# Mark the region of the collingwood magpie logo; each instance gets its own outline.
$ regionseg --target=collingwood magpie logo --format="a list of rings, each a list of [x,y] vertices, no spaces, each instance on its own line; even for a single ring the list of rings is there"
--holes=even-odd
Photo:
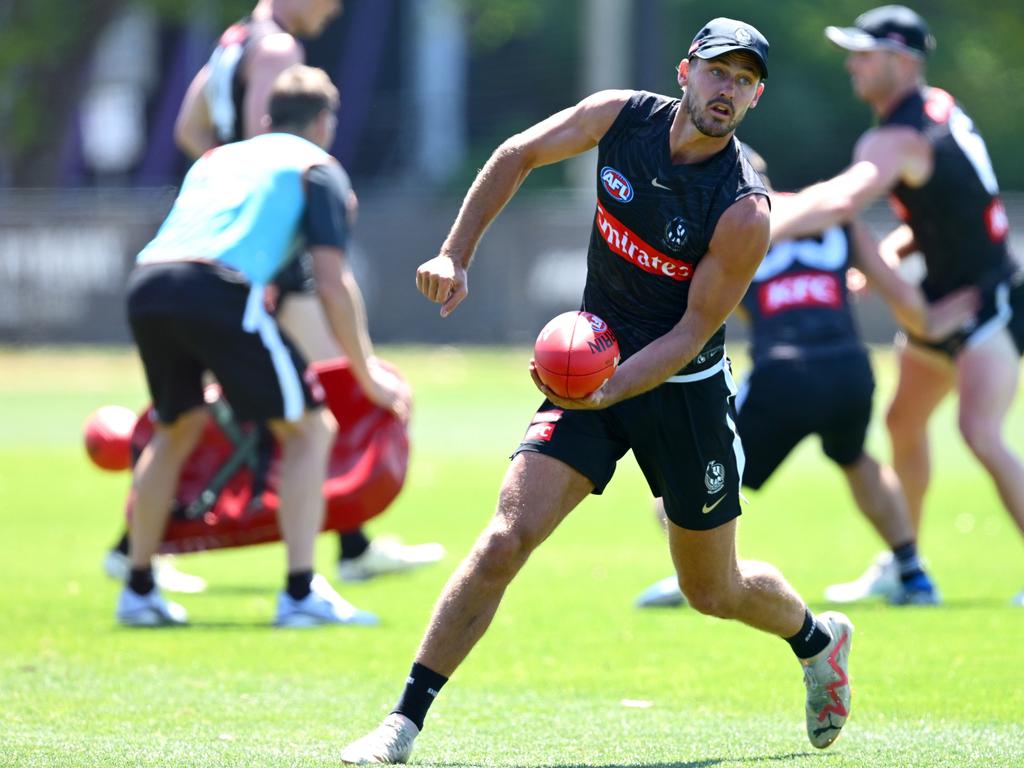
[[[716,461],[709,461],[706,467],[704,482],[708,493],[713,495],[721,491],[724,486],[725,480],[725,469],[723,465]]]
[[[664,235],[664,241],[668,248],[673,251],[677,251],[681,250],[685,242],[687,236],[686,221],[681,217],[675,217],[667,224]]]
[[[746,28],[740,27],[735,30],[735,37],[738,42],[744,45],[750,45],[753,40],[752,34]]]

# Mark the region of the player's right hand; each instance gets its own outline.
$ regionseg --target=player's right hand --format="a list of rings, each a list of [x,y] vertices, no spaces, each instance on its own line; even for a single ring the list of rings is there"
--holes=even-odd
[[[411,412],[412,393],[409,384],[373,359],[369,359],[368,364],[368,370],[370,377],[369,385],[364,388],[367,396],[375,405],[390,411],[403,422],[408,422]]]
[[[430,301],[442,304],[440,312],[441,317],[446,317],[468,296],[468,279],[466,269],[456,264],[450,256],[442,254],[422,264],[417,270],[416,281],[417,288]]]

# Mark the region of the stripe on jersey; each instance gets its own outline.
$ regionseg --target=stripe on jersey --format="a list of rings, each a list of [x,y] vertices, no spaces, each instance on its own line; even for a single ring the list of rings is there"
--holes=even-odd
[[[694,267],[690,263],[670,257],[651,246],[610,213],[598,201],[595,223],[609,249],[628,262],[648,273],[664,276],[680,282],[690,281]]]

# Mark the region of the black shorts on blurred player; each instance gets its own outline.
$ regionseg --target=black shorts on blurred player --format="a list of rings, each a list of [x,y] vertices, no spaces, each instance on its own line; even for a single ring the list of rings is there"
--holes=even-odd
[[[874,379],[867,354],[859,349],[834,355],[807,359],[773,360],[758,364],[740,389],[737,426],[746,457],[743,484],[754,489],[760,488],[799,442],[810,434],[819,434],[824,454],[841,466],[851,465],[863,455],[865,439],[871,416]]]
[[[733,398],[735,391],[729,370],[718,365],[706,378],[683,382],[668,382],[648,392],[598,411],[562,410],[545,400],[514,455],[530,450],[557,458],[586,476],[595,486],[593,493],[600,495],[611,478],[618,460],[631,448],[653,494],[663,498],[667,516],[675,525],[692,530],[714,529],[739,515],[739,486],[744,456],[734,429],[735,417]]]
[[[212,371],[239,420],[297,419],[305,409],[317,407],[323,403],[322,392],[315,380],[307,380],[305,360],[286,338],[279,333],[276,324],[267,316],[257,332],[246,332],[242,326],[251,287],[236,273],[207,263],[189,262],[166,262],[136,267],[128,281],[128,319],[141,356],[154,406],[162,423],[171,423],[188,410],[203,404],[203,372]]]
[[[904,331],[908,344],[940,353],[952,360],[965,347],[980,343],[1004,326],[1009,331],[1019,355],[1024,355],[1024,272],[1019,272],[989,287],[981,287],[981,306],[970,327],[957,331],[943,339],[936,341],[926,340]]]

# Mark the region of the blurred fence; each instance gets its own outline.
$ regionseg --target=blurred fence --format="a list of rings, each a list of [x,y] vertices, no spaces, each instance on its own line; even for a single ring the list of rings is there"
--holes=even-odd
[[[414,272],[419,263],[435,254],[457,212],[459,201],[395,194],[363,196],[351,257],[366,298],[372,335],[379,343],[530,343],[550,316],[579,306],[585,273],[585,257],[594,207],[593,191],[523,196],[511,203],[486,233],[469,276],[470,296],[452,317],[440,319],[437,306],[422,299],[414,287]],[[173,200],[172,190],[15,191],[0,192],[0,342],[19,344],[125,343],[130,339],[124,319],[124,284],[135,255],[155,231]],[[870,295],[858,303],[858,315],[867,340],[888,341],[894,328],[887,310]],[[1024,254],[1024,194],[1006,195],[1015,252]],[[884,204],[870,209],[866,220],[879,235],[895,223]],[[743,336],[742,323],[729,325],[734,339]]]

